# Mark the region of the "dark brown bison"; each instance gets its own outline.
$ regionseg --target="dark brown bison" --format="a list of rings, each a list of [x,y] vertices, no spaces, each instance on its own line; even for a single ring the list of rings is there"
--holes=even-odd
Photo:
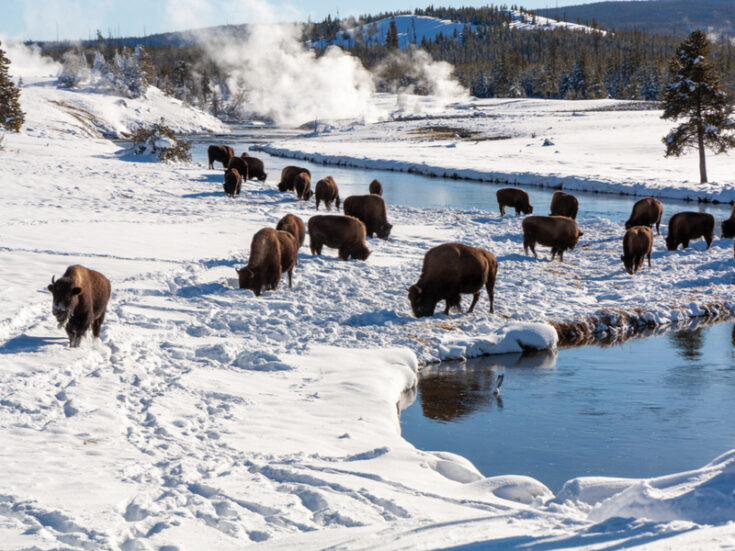
[[[291,214],[287,214],[281,218],[277,224],[276,229],[289,232],[296,238],[299,248],[304,244],[306,229],[303,221],[301,218]]]
[[[243,152],[240,157],[248,165],[248,177],[250,178],[259,180],[265,183],[267,176],[267,174],[264,169],[264,162],[258,158],[250,156],[247,152]]]
[[[248,167],[247,163],[243,161],[240,157],[233,156],[228,163],[227,170],[233,169],[237,170],[240,175],[242,179],[246,181],[249,177]]]
[[[250,254],[247,266],[236,270],[238,274],[239,288],[252,290],[257,297],[264,290],[276,290],[280,281],[282,270],[281,237],[279,237],[279,231],[271,228],[263,228],[254,235],[251,242]]]
[[[493,254],[486,250],[457,243],[441,244],[429,250],[425,255],[419,280],[409,288],[408,295],[414,315],[420,317],[433,315],[437,303],[443,299],[446,305],[444,313],[448,314],[451,307],[460,308],[461,294],[473,294],[473,299],[467,313],[472,312],[479,298],[482,287],[486,287],[490,302],[490,313],[494,312],[494,288],[497,271],[497,262]]]
[[[579,229],[575,221],[570,218],[562,216],[530,216],[523,220],[522,225],[524,237],[523,244],[525,254],[528,254],[529,247],[536,258],[535,243],[551,247],[551,261],[558,254],[559,260],[563,262],[563,254],[566,250],[575,248],[579,238],[583,233]]]
[[[234,150],[232,147],[223,145],[210,145],[208,148],[208,154],[209,168],[213,170],[213,162],[216,161],[221,162],[224,168],[227,168],[230,159],[235,156]]]
[[[310,187],[311,185],[311,179],[310,174],[306,172],[302,172],[296,176],[294,183],[296,194],[298,198],[307,201],[310,199],[313,194],[313,192]]]
[[[647,226],[634,226],[626,231],[623,241],[623,256],[621,256],[626,271],[631,275],[635,274],[639,270],[643,263],[645,257],[648,257],[648,266],[651,267],[651,257],[653,242],[653,236],[651,228]]]
[[[336,208],[340,209],[340,199],[337,186],[332,176],[328,176],[325,178],[318,181],[315,187],[315,195],[316,209],[318,210],[320,201],[323,201],[328,210],[331,210],[331,206],[332,202],[335,202]]]
[[[346,215],[353,216],[362,221],[366,227],[367,235],[372,238],[374,234],[383,239],[388,239],[392,228],[392,224],[388,223],[387,218],[385,202],[381,196],[370,194],[371,195],[351,196],[344,200],[343,207]]]
[[[731,238],[735,237],[735,206],[733,206],[730,217],[722,222],[721,227],[722,233],[722,237],[727,238]]]
[[[241,190],[242,178],[238,170],[234,168],[226,170],[224,177],[224,192],[231,197],[234,197],[235,195],[239,195]]]
[[[672,251],[677,249],[680,244],[686,249],[689,245],[689,241],[703,236],[706,243],[706,248],[709,249],[714,237],[715,219],[713,215],[705,213],[695,212],[678,212],[669,220],[666,241],[667,249]]]
[[[550,209],[550,215],[557,215],[566,216],[573,219],[576,219],[579,203],[577,198],[573,195],[560,191],[556,191],[552,197]]]
[[[366,260],[370,254],[365,242],[366,233],[365,226],[359,219],[350,216],[332,215],[317,215],[310,218],[308,225],[310,240],[310,247],[312,254],[320,255],[324,244],[328,247],[338,249],[339,258],[345,260],[352,258],[358,260]]]
[[[377,179],[375,179],[370,183],[369,188],[369,193],[377,195],[382,196],[383,190],[382,183]]]
[[[296,179],[298,175],[304,172],[311,176],[310,171],[305,168],[294,166],[287,166],[282,169],[281,180],[278,185],[278,190],[282,192],[295,190]]]
[[[280,248],[281,271],[288,274],[289,288],[292,288],[292,279],[293,269],[297,263],[299,245],[296,237],[287,231],[277,230]]]
[[[52,312],[58,323],[59,328],[64,327],[69,338],[71,347],[78,347],[82,338],[91,326],[94,338],[99,338],[101,326],[104,320],[107,306],[111,292],[110,282],[105,276],[98,272],[79,265],[70,265],[60,279],[56,281],[53,275],[48,289],[53,295]]]
[[[652,197],[647,197],[636,202],[633,207],[631,215],[625,223],[625,228],[629,229],[635,226],[643,225],[651,227],[655,224],[656,226],[657,234],[660,234],[660,224],[663,211],[663,206],[661,202]]]
[[[533,208],[530,204],[530,200],[528,194],[524,190],[517,188],[504,188],[497,191],[496,195],[501,215],[505,215],[505,207],[508,206],[514,208],[516,212],[516,216],[522,212],[525,214],[530,214],[533,212]]]

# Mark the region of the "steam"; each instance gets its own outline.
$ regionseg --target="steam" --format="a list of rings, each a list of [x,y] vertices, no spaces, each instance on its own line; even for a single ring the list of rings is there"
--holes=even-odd
[[[9,72],[14,79],[22,78],[26,82],[39,78],[51,76],[55,77],[61,68],[61,65],[50,58],[42,56],[40,48],[35,45],[27,46],[21,42],[0,35],[0,42],[2,42],[2,47],[10,61]]]

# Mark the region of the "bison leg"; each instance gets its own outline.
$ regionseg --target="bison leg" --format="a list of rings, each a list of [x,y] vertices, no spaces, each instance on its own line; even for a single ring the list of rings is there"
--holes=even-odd
[[[476,304],[479,299],[480,295],[480,290],[477,291],[477,292],[473,294],[473,299],[467,313],[472,313]]]
[[[319,255],[321,254],[322,244],[318,240],[313,237],[310,237],[310,248],[312,255]]]
[[[711,234],[709,235],[707,235],[703,238],[705,238],[706,246],[706,250],[708,250],[710,248],[713,241],[713,235]]]
[[[648,267],[651,268],[651,251],[649,251],[647,255],[648,263]]]
[[[689,246],[689,240],[685,240],[684,242],[683,240],[682,247],[683,249],[687,249]]]
[[[99,338],[100,336],[101,326],[104,321],[106,310],[92,323],[92,331],[94,337]]]
[[[529,239],[524,238],[523,244],[524,250],[524,254],[528,255],[528,249],[530,248],[534,256],[534,257],[538,258],[535,249],[535,242]]]
[[[292,289],[292,281],[293,267],[292,265],[288,271],[289,289]]]
[[[501,216],[504,216],[505,214],[505,205],[499,203],[500,212]]]
[[[553,261],[554,260],[557,253],[557,249],[553,247],[551,249],[551,261]]]
[[[516,216],[520,215],[521,214],[521,210],[520,209],[516,207],[515,210]]]
[[[494,282],[495,284],[494,278],[488,278],[486,285],[486,290],[487,290],[490,302],[490,313],[494,313]]]
[[[562,248],[563,249],[558,249],[557,251],[559,259],[559,261],[563,263],[564,262],[563,259],[564,249]]]
[[[350,249],[345,247],[342,247],[338,249],[338,257],[343,260],[347,261],[350,257],[351,250]]]
[[[315,201],[316,203],[316,210],[318,210],[319,209],[320,199],[319,197],[316,197]]]
[[[660,216],[656,223],[657,236],[658,235],[660,235],[660,225],[661,219]]]

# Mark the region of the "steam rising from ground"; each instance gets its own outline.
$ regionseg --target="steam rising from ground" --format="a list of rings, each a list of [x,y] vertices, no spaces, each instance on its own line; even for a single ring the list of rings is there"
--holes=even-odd
[[[34,45],[27,46],[21,42],[0,35],[1,47],[5,52],[10,61],[9,72],[12,77],[16,80],[20,78],[27,82],[39,77],[56,76],[62,66],[50,58],[42,56],[40,48]]]

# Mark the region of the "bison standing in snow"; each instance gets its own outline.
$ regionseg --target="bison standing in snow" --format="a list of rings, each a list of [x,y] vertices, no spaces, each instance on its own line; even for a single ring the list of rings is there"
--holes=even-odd
[[[308,224],[310,239],[310,247],[312,254],[320,255],[324,245],[338,249],[339,258],[345,260],[352,258],[358,260],[366,260],[370,254],[365,242],[366,232],[364,223],[352,216],[330,215],[318,215],[310,218]]]
[[[528,193],[521,189],[517,188],[502,188],[496,192],[496,196],[500,210],[501,216],[505,215],[505,207],[508,206],[514,208],[516,212],[516,216],[522,212],[525,214],[530,214],[533,212],[533,208],[530,204],[530,199]]]
[[[363,222],[366,227],[367,235],[372,238],[375,233],[381,239],[388,239],[393,225],[387,222],[387,217],[385,201],[379,195],[369,194],[371,195],[351,196],[345,199],[343,206],[345,215],[354,216]]]
[[[577,198],[573,195],[560,191],[556,191],[552,197],[550,208],[550,215],[557,215],[566,216],[573,219],[576,219],[579,203]]]
[[[473,299],[467,313],[472,312],[479,298],[482,287],[486,287],[490,303],[490,313],[494,312],[494,288],[497,271],[497,262],[493,254],[486,250],[457,243],[441,244],[429,250],[425,255],[419,280],[409,288],[408,295],[414,315],[420,317],[433,315],[437,303],[444,299],[446,304],[444,313],[448,315],[451,307],[460,308],[461,294],[473,294]]]
[[[61,278],[56,281],[53,275],[48,289],[53,295],[52,312],[58,323],[59,328],[64,326],[70,341],[70,347],[78,347],[82,338],[91,326],[94,338],[99,338],[111,292],[110,282],[105,276],[98,272],[79,265],[70,265]]]
[[[304,244],[306,229],[303,221],[301,218],[291,214],[287,214],[281,218],[277,224],[276,229],[289,232],[296,238],[299,248]]]
[[[233,156],[230,160],[227,165],[227,170],[233,169],[237,170],[243,180],[247,180],[249,177],[248,167],[247,163],[243,161],[240,157]]]
[[[635,226],[643,225],[651,227],[655,224],[656,226],[657,234],[660,234],[660,224],[663,212],[663,206],[660,201],[652,197],[648,197],[639,200],[634,204],[631,215],[625,223],[625,228],[629,229]]]
[[[223,187],[225,193],[231,197],[234,197],[235,195],[239,195],[241,190],[242,178],[238,170],[234,168],[226,170],[224,177],[224,183]]]
[[[566,250],[575,248],[579,238],[583,233],[579,229],[575,221],[570,218],[562,216],[530,216],[523,220],[522,225],[524,238],[523,243],[524,251],[527,255],[529,247],[536,258],[535,243],[551,247],[551,261],[558,254],[559,260],[563,262],[563,254]]]
[[[296,179],[301,173],[305,173],[311,176],[310,171],[305,168],[294,166],[287,166],[282,169],[281,180],[278,185],[278,190],[282,192],[295,190],[296,186]]]
[[[246,151],[240,157],[241,160],[245,162],[248,168],[248,177],[265,182],[267,177],[267,174],[264,169],[264,164],[262,160],[258,158],[250,156]]]
[[[332,176],[328,176],[317,182],[314,193],[315,195],[316,208],[318,211],[320,201],[324,202],[328,210],[331,210],[331,205],[333,201],[338,209],[340,208],[340,199],[337,186]]]
[[[722,237],[727,238],[731,238],[735,237],[735,206],[733,206],[730,217],[722,222],[721,227],[722,233]]]
[[[631,275],[635,274],[641,267],[645,258],[647,257],[649,269],[651,266],[651,257],[653,242],[653,236],[651,228],[647,226],[634,226],[626,231],[623,240],[623,249],[624,253],[621,257],[626,271]]]
[[[254,235],[251,244],[250,255],[247,266],[236,270],[238,274],[239,288],[252,290],[256,296],[260,296],[263,290],[276,290],[284,271],[289,272],[289,285],[291,285],[292,271],[296,261],[297,241],[290,233],[269,228],[263,228]]]
[[[709,249],[714,237],[715,218],[711,214],[696,212],[678,212],[669,221],[666,242],[667,249],[672,251],[677,249],[680,244],[686,249],[689,245],[689,241],[703,236],[706,243],[706,248]]]
[[[377,195],[382,196],[383,190],[382,183],[377,179],[375,179],[370,183],[369,188],[369,193]]]
[[[223,145],[210,145],[208,148],[208,154],[209,168],[213,170],[213,162],[217,161],[222,163],[223,167],[227,168],[230,159],[235,156],[234,150],[232,147]]]

